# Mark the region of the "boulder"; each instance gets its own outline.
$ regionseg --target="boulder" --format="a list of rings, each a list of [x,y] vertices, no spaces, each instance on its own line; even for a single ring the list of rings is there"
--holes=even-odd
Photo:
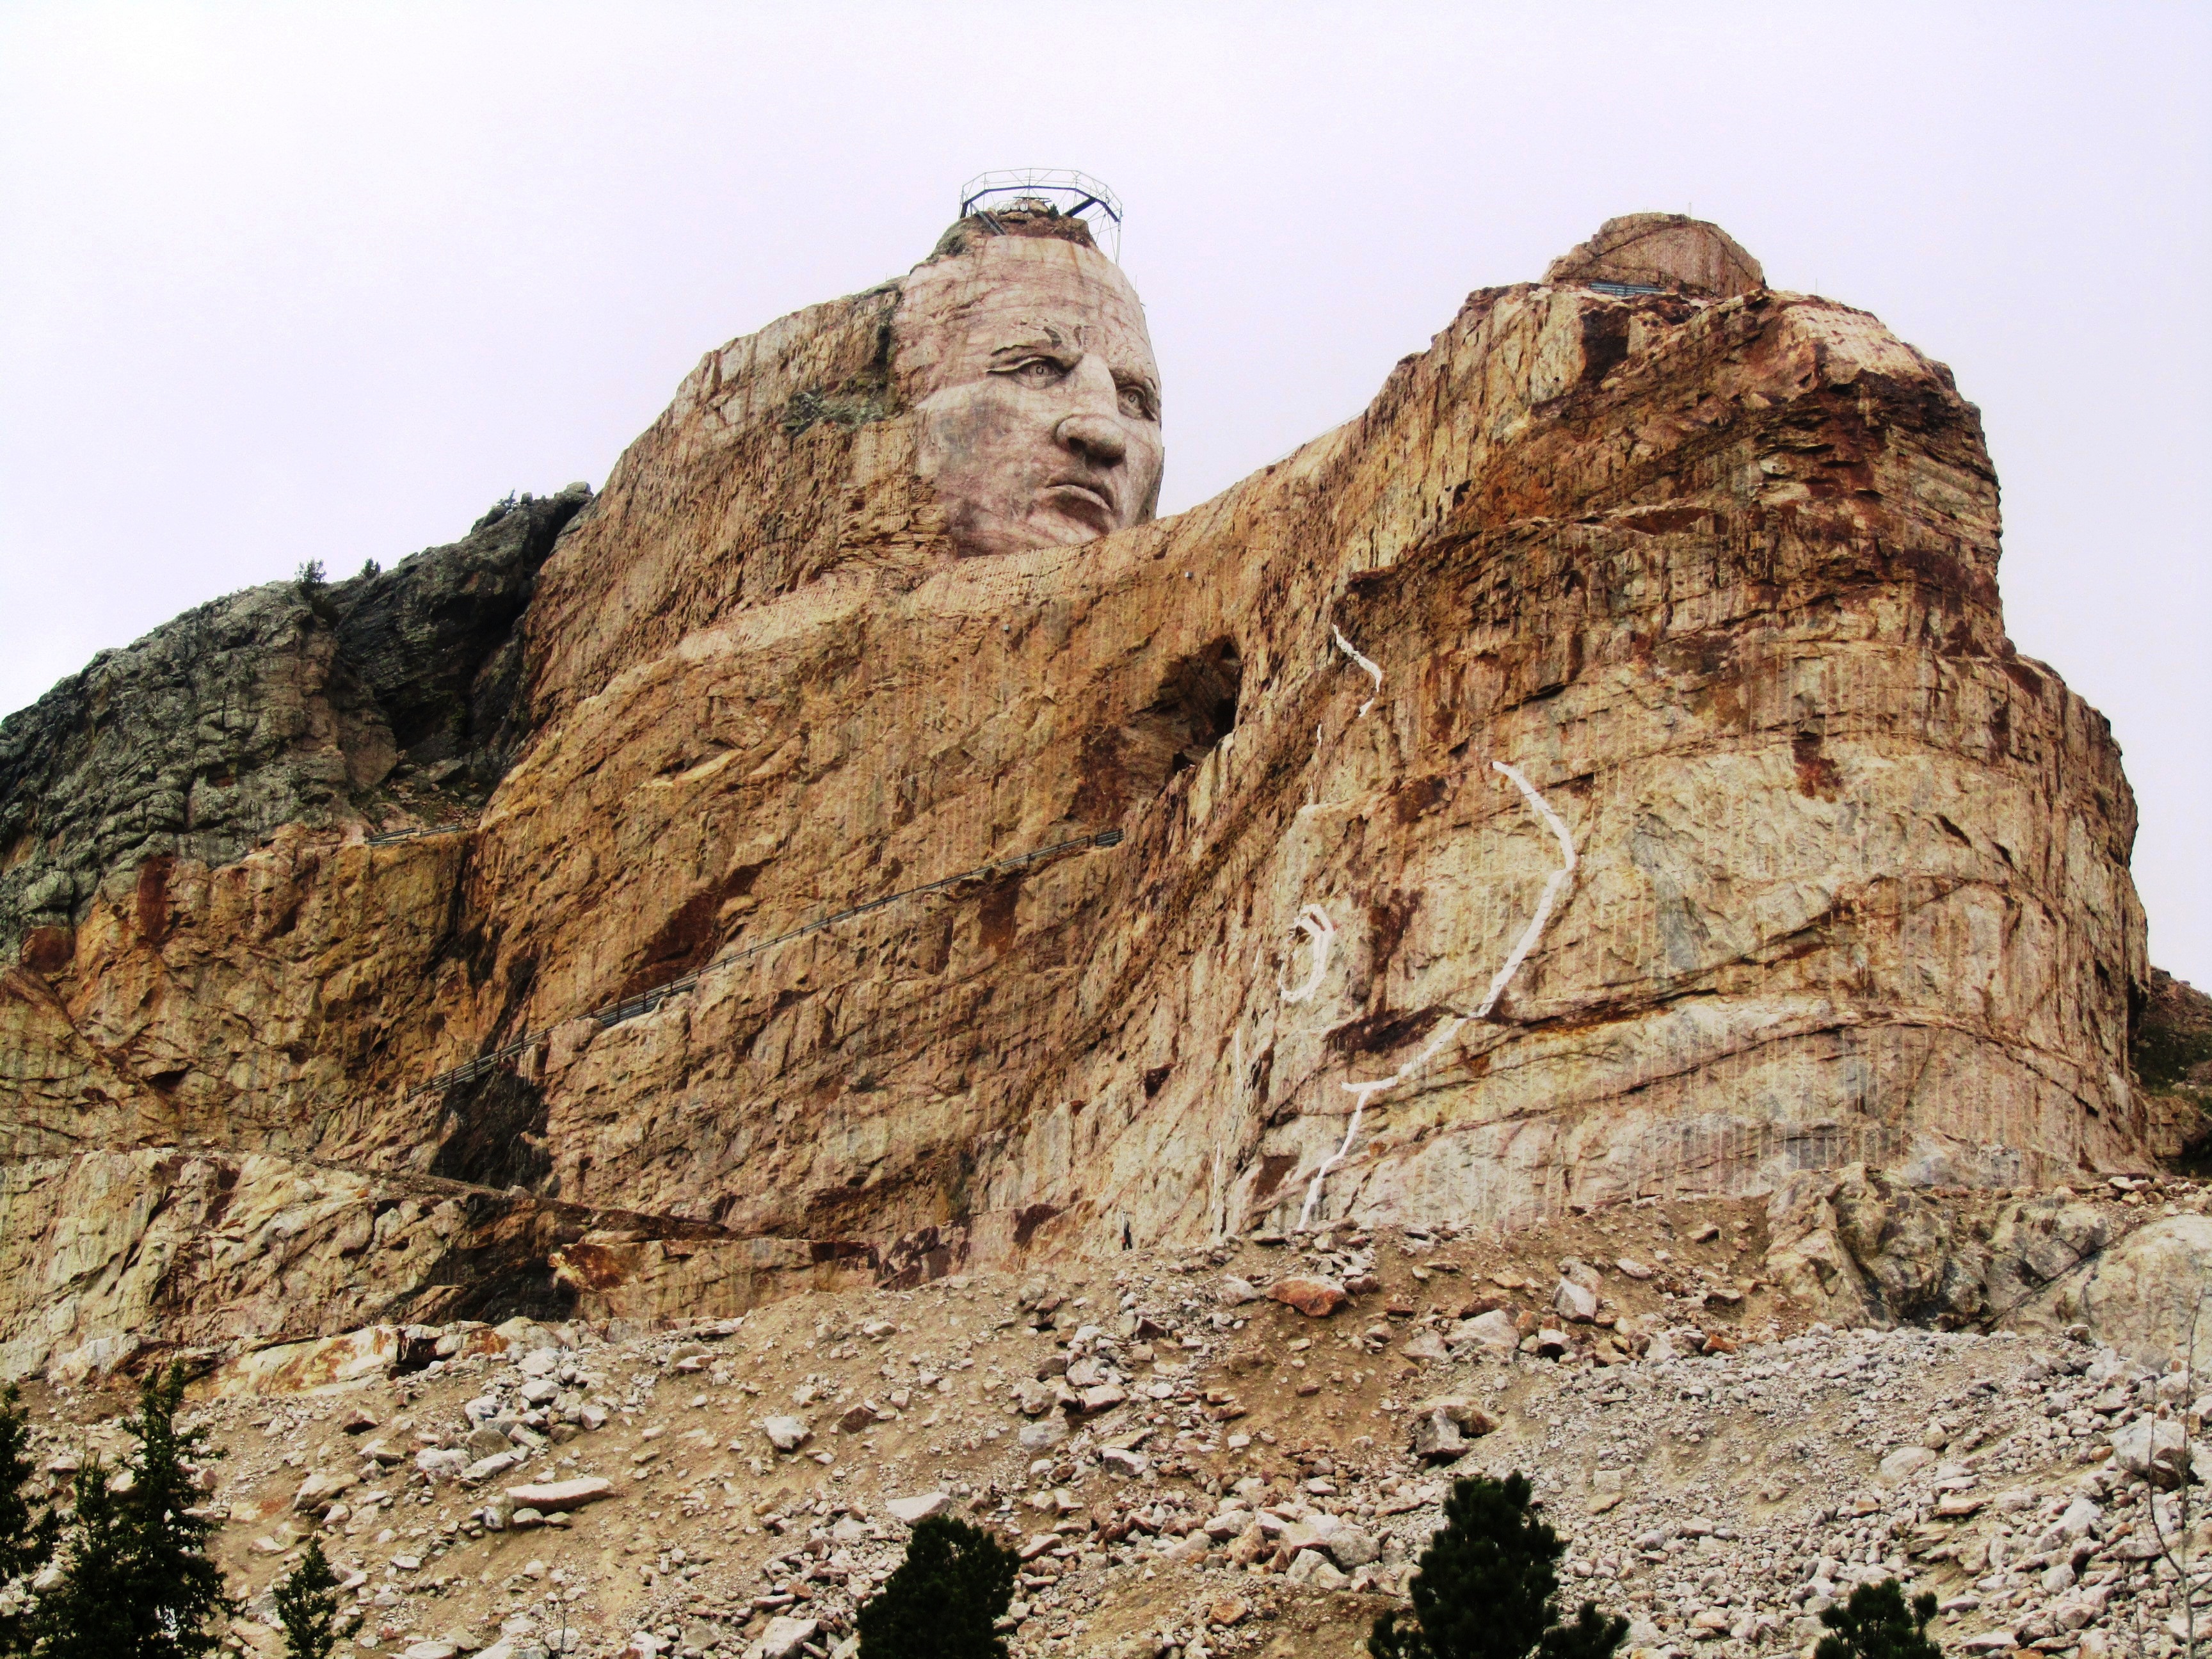
[[[1441,1413],[1470,1438],[1490,1434],[1500,1426],[1502,1419],[1463,1395],[1442,1395],[1419,1401],[1412,1409],[1418,1413]]]
[[[1881,1459],[1878,1472],[1883,1482],[1895,1485],[1936,1462],[1936,1454],[1923,1447],[1907,1444],[1893,1449]]]
[[[1571,1278],[1563,1278],[1559,1282],[1553,1300],[1553,1308],[1569,1321],[1586,1323],[1594,1320],[1597,1312],[1599,1298],[1595,1290]]]
[[[1070,1431],[1064,1418],[1055,1413],[1024,1425],[1018,1433],[1018,1443],[1024,1449],[1034,1452],[1048,1449],[1068,1440]]]
[[[1317,1549],[1309,1548],[1299,1551],[1284,1573],[1287,1582],[1323,1590],[1340,1589],[1349,1583],[1348,1576],[1340,1571],[1325,1553]]]
[[[325,1468],[311,1473],[296,1491],[291,1506],[295,1513],[305,1514],[319,1511],[329,1505],[339,1494],[352,1488],[357,1482],[358,1476],[349,1470]]]
[[[775,1449],[781,1452],[794,1452],[805,1444],[811,1437],[811,1431],[801,1419],[789,1415],[779,1415],[763,1419],[758,1425]]]
[[[894,1518],[909,1526],[928,1517],[947,1512],[952,1506],[952,1498],[942,1492],[933,1492],[911,1497],[888,1500],[884,1505],[884,1510]]]
[[[544,1514],[568,1512],[614,1495],[613,1481],[601,1476],[582,1476],[560,1481],[526,1484],[505,1489],[505,1497],[517,1506],[532,1508]]]
[[[802,1647],[814,1639],[820,1629],[818,1620],[778,1614],[771,1619],[763,1633],[746,1650],[746,1659],[793,1659]]]
[[[1501,1309],[1494,1309],[1459,1322],[1453,1327],[1451,1334],[1454,1341],[1470,1340],[1498,1352],[1510,1352],[1517,1347],[1521,1340],[1521,1334],[1511,1315]]]
[[[1411,1333],[1401,1345],[1400,1352],[1405,1358],[1423,1362],[1442,1362],[1449,1357],[1445,1342],[1432,1330],[1422,1328]]]
[[[1268,1297],[1288,1305],[1309,1317],[1322,1318],[1333,1314],[1349,1299],[1343,1285],[1332,1279],[1316,1276],[1291,1276],[1275,1280],[1267,1290]]]
[[[1408,1425],[1409,1449],[1415,1456],[1431,1462],[1449,1462],[1461,1455],[1467,1450],[1467,1441],[1449,1415],[1441,1410],[1431,1410],[1412,1416]]]
[[[1322,1546],[1338,1566],[1348,1571],[1376,1560],[1381,1555],[1381,1546],[1373,1534],[1361,1528],[1347,1524],[1339,1528],[1326,1539]]]
[[[2113,1347],[2136,1363],[2162,1368],[2170,1359],[2184,1356],[2197,1298],[2212,1282],[2212,1216],[2187,1213],[2156,1218],[2112,1242],[2087,1241],[2086,1269],[2059,1278],[2017,1309],[2003,1322],[2010,1328],[2057,1334],[2070,1325],[2086,1325],[2092,1340]],[[2212,1317],[2207,1317],[2197,1330],[2195,1364],[2200,1372],[2212,1372]]]
[[[524,1462],[526,1454],[518,1449],[477,1459],[464,1468],[459,1477],[463,1485],[477,1485],[492,1479]]]
[[[2180,1485],[2190,1455],[2187,1437],[2181,1423],[2144,1414],[2123,1426],[2112,1437],[2112,1455],[2121,1468],[2132,1474],[2146,1477],[2160,1486],[2172,1487]]]

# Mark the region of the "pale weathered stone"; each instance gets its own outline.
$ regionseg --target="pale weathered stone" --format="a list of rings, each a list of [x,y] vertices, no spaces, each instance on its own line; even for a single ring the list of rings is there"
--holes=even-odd
[[[358,1477],[353,1471],[339,1468],[318,1469],[309,1474],[296,1491],[292,1504],[293,1512],[302,1514],[318,1512],[327,1507],[341,1494],[357,1485]]]
[[[807,1643],[813,1639],[820,1628],[817,1620],[780,1614],[771,1619],[759,1638],[747,1650],[748,1659],[790,1659]]]
[[[1411,1334],[1400,1346],[1400,1352],[1407,1358],[1426,1362],[1443,1361],[1448,1356],[1446,1346],[1442,1339],[1432,1330],[1422,1329]]]
[[[2185,1354],[2192,1321],[2197,1321],[2195,1363],[2200,1370],[2212,1372],[2212,1304],[2201,1319],[2197,1310],[2212,1285],[2212,1216],[2188,1214],[2154,1218],[2116,1243],[2084,1251],[2087,1267],[2041,1291],[2014,1310],[2008,1322],[2018,1328],[2056,1330],[2076,1322],[2087,1325],[2094,1338],[2141,1361],[2161,1361],[2169,1355]]]
[[[1409,1427],[1408,1449],[1416,1456],[1431,1462],[1449,1462],[1465,1453],[1468,1444],[1458,1426],[1444,1411],[1433,1409],[1419,1413],[1412,1419]]]
[[[904,1524],[912,1525],[930,1516],[945,1513],[951,1509],[952,1501],[949,1495],[940,1491],[910,1497],[887,1500],[884,1506],[886,1512]]]
[[[1885,1455],[1879,1465],[1879,1474],[1886,1481],[1895,1484],[1934,1464],[1936,1455],[1923,1447],[1908,1445],[1897,1448]]]
[[[566,1512],[613,1496],[615,1489],[612,1480],[599,1476],[581,1476],[559,1481],[527,1484],[505,1489],[505,1497],[518,1506],[526,1506],[544,1513]]]
[[[811,1431],[802,1419],[788,1415],[780,1415],[762,1419],[759,1427],[777,1451],[790,1452],[797,1450],[811,1438]]]
[[[2122,1468],[2168,1487],[2179,1485],[2189,1454],[2186,1431],[2179,1422],[2144,1415],[2122,1427],[2112,1437],[2112,1455]]]
[[[1551,263],[1545,280],[1554,283],[1607,282],[1630,286],[1658,285],[1693,293],[1725,296],[1749,293],[1765,286],[1760,264],[1717,226],[1674,213],[1639,213],[1607,220],[1595,237]]]
[[[1473,1340],[1487,1348],[1502,1352],[1510,1351],[1518,1346],[1522,1335],[1511,1316],[1503,1310],[1492,1309],[1468,1320],[1461,1322],[1452,1328],[1455,1340],[1462,1337]]]

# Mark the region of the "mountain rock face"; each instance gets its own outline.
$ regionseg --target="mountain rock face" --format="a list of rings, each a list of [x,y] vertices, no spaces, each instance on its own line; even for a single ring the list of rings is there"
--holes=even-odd
[[[1515,1227],[1626,1200],[1779,1194],[1801,1174],[1870,1164],[1904,1187],[2021,1188],[2144,1164],[2148,1125],[2129,1079],[2130,1006],[2145,994],[2144,923],[2126,872],[2134,806],[2106,722],[2005,639],[1997,598],[1998,495],[1976,415],[1944,370],[1849,307],[1765,289],[1750,257],[1709,226],[1613,221],[1544,282],[1480,290],[1356,419],[1193,511],[1153,522],[1160,390],[1127,281],[1066,226],[969,222],[908,279],[794,315],[708,356],[592,500],[564,493],[367,583],[238,595],[106,659],[5,726],[6,901],[21,954],[0,988],[0,1061],[13,1096],[0,1194],[5,1364],[28,1370],[118,1337],[220,1347],[514,1308],[651,1318],[732,1310],[785,1285],[911,1280],[1036,1255],[1108,1252],[1322,1221]],[[812,919],[981,870],[769,947]],[[403,820],[430,828],[481,802],[464,829],[370,844]]]

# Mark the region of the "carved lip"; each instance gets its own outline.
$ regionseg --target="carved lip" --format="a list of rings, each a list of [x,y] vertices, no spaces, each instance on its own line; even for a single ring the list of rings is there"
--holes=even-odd
[[[1108,485],[1086,480],[1063,478],[1052,482],[1042,493],[1046,499],[1080,517],[1097,518],[1108,528],[1119,522],[1119,509]]]

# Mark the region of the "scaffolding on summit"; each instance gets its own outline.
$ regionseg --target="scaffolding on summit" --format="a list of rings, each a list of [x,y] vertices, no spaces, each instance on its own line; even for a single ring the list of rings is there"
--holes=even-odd
[[[1105,183],[1078,170],[1060,168],[1019,168],[988,171],[970,179],[960,189],[959,218],[981,217],[996,228],[996,213],[1017,210],[1054,214],[1083,220],[1100,248],[1118,263],[1123,215],[1121,201]]]

